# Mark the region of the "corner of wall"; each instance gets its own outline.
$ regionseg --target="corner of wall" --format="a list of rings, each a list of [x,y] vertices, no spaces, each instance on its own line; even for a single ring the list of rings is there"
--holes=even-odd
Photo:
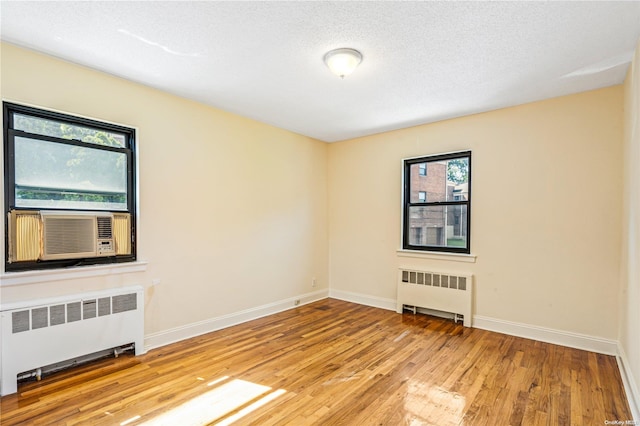
[[[640,262],[637,257],[640,252],[640,183],[640,40],[636,46],[635,54],[624,82],[624,138],[624,166],[622,225],[622,249],[620,263],[620,289],[618,303],[619,322],[618,333],[618,363],[630,406],[635,420],[640,420],[640,392],[638,388],[640,381],[640,314],[637,308],[640,303]]]

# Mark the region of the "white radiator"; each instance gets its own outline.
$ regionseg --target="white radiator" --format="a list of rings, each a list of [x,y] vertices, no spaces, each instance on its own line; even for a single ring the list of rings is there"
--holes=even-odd
[[[413,270],[413,269],[400,268],[398,277],[397,296],[397,305],[396,312],[402,313],[405,305],[414,308],[423,308],[452,313],[457,317],[462,315],[464,327],[472,327],[472,275]]]
[[[136,355],[143,354],[144,322],[143,288],[139,286],[46,299],[0,305],[1,338],[0,343],[0,395],[6,395],[17,392],[17,375],[31,370],[101,351],[133,343]]]

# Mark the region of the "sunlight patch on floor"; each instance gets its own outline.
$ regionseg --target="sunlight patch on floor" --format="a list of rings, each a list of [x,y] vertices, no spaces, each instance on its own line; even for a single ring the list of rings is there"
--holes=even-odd
[[[286,393],[286,391],[282,389],[279,389],[266,395],[257,401],[242,409],[233,415],[227,418],[216,424],[218,426],[225,426],[229,425],[250,413],[257,409],[274,400],[278,397]]]
[[[146,426],[173,426],[177,425],[186,426],[197,426],[210,424],[218,419],[222,422],[216,424],[226,425],[234,422],[287,392],[281,389],[274,391],[270,387],[238,379],[233,379],[210,390],[154,418],[139,424]],[[207,386],[215,386],[229,377],[224,377],[210,382]],[[236,413],[232,412],[239,409]]]
[[[406,420],[409,420],[409,425],[435,424],[442,425],[459,425],[463,420],[466,401],[465,397],[458,393],[449,391],[444,388],[415,380],[408,381],[407,395],[405,397],[404,407],[406,411]]]
[[[120,426],[125,426],[136,421],[137,420],[141,418],[141,417],[142,416],[138,415],[120,423]]]

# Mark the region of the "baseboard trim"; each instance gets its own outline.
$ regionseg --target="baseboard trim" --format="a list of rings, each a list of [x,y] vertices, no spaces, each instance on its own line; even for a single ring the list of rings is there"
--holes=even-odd
[[[384,298],[352,292],[330,289],[329,292],[329,297],[350,302],[383,309],[395,311],[396,309],[396,300]]]
[[[212,318],[198,322],[147,335],[144,340],[145,351],[181,341],[187,339],[242,323],[294,308],[303,305],[327,298],[329,294],[329,290],[321,290],[282,300],[230,314]]]
[[[622,345],[618,344],[617,348],[618,352],[617,359],[620,372],[630,408],[633,418],[636,422],[640,422],[640,392],[637,384],[631,371],[631,368],[627,357]]]
[[[487,317],[476,315],[473,318],[473,327],[477,328],[549,343],[610,355],[618,355],[618,346],[617,341],[576,333],[565,331],[552,329]]]

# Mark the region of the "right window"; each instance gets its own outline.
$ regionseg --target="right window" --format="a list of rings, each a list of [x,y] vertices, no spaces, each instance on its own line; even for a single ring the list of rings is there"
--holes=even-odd
[[[403,248],[412,250],[435,251],[470,254],[471,167],[471,151],[460,152],[429,156],[404,160],[403,229]]]

